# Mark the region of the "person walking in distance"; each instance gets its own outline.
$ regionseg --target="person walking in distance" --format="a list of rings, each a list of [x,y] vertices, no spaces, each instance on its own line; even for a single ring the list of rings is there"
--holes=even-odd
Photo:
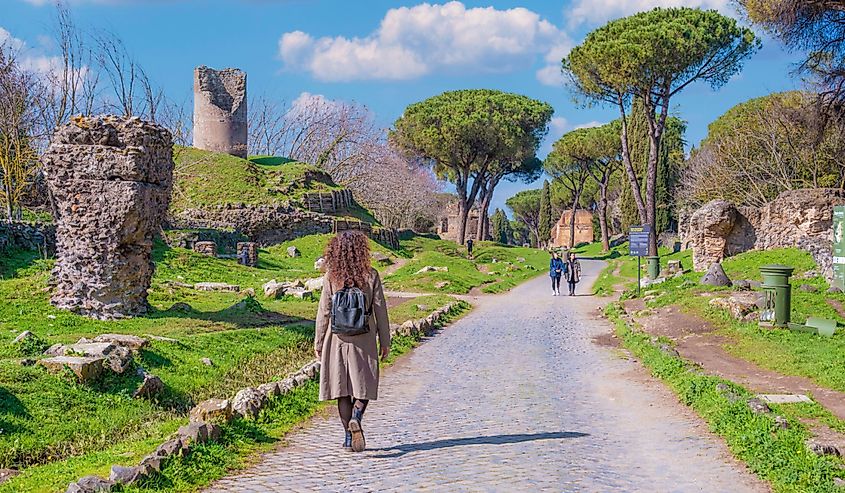
[[[340,419],[345,432],[344,449],[359,452],[365,450],[365,440],[362,425],[362,419],[369,402],[377,399],[379,380],[379,355],[382,360],[388,356],[391,342],[387,306],[380,276],[371,266],[368,236],[359,231],[349,230],[340,233],[331,239],[325,251],[326,273],[316,319],[315,352],[321,363],[319,395],[320,400],[336,400]]]
[[[575,286],[580,281],[581,273],[580,261],[576,258],[576,254],[573,252],[569,254],[569,258],[565,266],[565,274],[569,289],[569,296],[575,296]]]
[[[472,238],[468,238],[470,239],[467,239],[466,244],[468,254],[468,258],[472,259],[473,257],[473,246],[474,242]]]
[[[562,259],[559,256],[557,252],[552,252],[552,257],[550,261],[549,273],[551,280],[553,296],[560,296],[560,284],[566,265]]]

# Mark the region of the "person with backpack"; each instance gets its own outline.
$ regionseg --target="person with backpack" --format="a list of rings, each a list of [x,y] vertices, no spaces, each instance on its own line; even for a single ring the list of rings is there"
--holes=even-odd
[[[324,255],[326,272],[316,320],[315,353],[321,364],[319,396],[321,400],[337,400],[338,412],[345,432],[344,449],[359,452],[365,450],[365,440],[361,422],[369,401],[378,399],[379,357],[383,360],[388,356],[391,342],[387,305],[380,276],[371,266],[368,236],[359,231],[349,230],[340,233],[330,240]]]
[[[560,296],[560,283],[565,271],[566,265],[556,252],[553,251],[550,263],[549,274],[551,278],[553,296]]]
[[[569,254],[569,258],[566,264],[565,269],[566,277],[569,289],[569,296],[575,296],[575,286],[580,281],[581,273],[581,268],[579,260],[576,258],[576,254],[573,252]]]
[[[466,241],[467,252],[468,254],[468,258],[471,259],[473,258],[473,248],[474,242],[472,238],[468,238]]]

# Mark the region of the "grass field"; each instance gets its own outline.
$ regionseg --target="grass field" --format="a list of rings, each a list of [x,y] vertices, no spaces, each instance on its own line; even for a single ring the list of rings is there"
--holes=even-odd
[[[528,279],[547,272],[549,260],[549,254],[541,250],[519,247],[504,246],[490,242],[477,242],[474,249],[474,259],[468,259],[464,248],[450,241],[433,239],[420,236],[402,243],[405,250],[414,257],[394,273],[385,277],[385,284],[390,289],[400,291],[433,292],[465,294],[476,288],[485,293],[496,293],[505,291]],[[449,270],[416,273],[426,266],[445,268]]]

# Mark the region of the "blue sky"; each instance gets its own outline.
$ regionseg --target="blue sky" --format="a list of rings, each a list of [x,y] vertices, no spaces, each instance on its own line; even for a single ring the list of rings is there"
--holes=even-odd
[[[193,68],[198,65],[241,68],[247,72],[250,95],[264,94],[291,102],[304,92],[332,99],[353,100],[370,107],[380,124],[389,127],[407,105],[449,89],[488,88],[524,94],[551,103],[556,111],[541,158],[559,135],[576,127],[606,122],[617,116],[613,108],[583,108],[576,105],[558,77],[559,59],[591,30],[612,19],[657,6],[685,6],[717,9],[729,15],[735,15],[728,0],[660,0],[474,1],[430,3],[397,1],[297,0],[69,0],[75,18],[81,26],[109,30],[119,35],[153,80],[174,99],[190,101]],[[777,42],[763,37],[763,47],[726,86],[715,92],[705,85],[693,85],[673,101],[673,113],[688,122],[687,142],[695,146],[706,134],[708,124],[733,105],[754,97],[801,86],[790,74],[800,54],[786,53]],[[45,58],[55,53],[45,37],[50,31],[53,12],[51,0],[0,0],[0,36],[25,44],[31,56]],[[497,191],[493,206],[504,208],[505,199],[530,185],[506,183]]]

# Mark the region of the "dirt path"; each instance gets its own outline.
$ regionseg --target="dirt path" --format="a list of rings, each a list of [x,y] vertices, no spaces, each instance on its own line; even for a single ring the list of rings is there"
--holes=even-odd
[[[237,475],[214,483],[209,492],[271,491],[489,491],[764,492],[769,490],[732,458],[721,441],[708,432],[705,425],[658,382],[652,380],[638,364],[592,342],[593,337],[610,332],[607,322],[596,317],[596,309],[602,301],[590,296],[552,297],[542,276],[503,295],[477,297],[477,309],[412,352],[384,374],[378,401],[371,403],[364,421],[369,450],[359,455],[341,451],[342,436],[336,416],[320,417],[289,437],[289,445],[265,455],[260,462]],[[585,293],[603,264],[583,260],[585,281],[581,286]]]
[[[675,347],[681,356],[700,365],[708,372],[739,384],[756,393],[775,394],[783,393],[812,395],[814,399],[841,419],[845,419],[845,393],[823,388],[808,378],[784,375],[773,371],[764,369],[750,362],[732,355],[725,350],[724,346],[730,343],[729,339],[713,333],[716,329],[708,321],[670,306],[654,311],[651,315],[635,318],[645,332],[655,335],[667,337],[675,341]],[[633,314],[645,306],[637,299],[625,303],[626,311]]]

